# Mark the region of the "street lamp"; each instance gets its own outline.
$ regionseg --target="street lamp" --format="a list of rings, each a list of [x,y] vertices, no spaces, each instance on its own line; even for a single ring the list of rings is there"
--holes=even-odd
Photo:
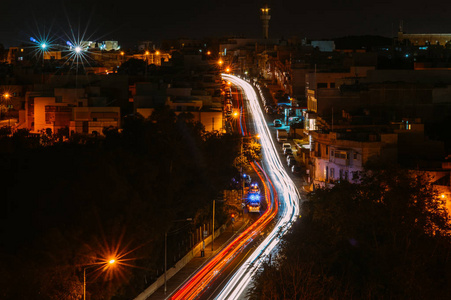
[[[211,248],[213,254],[214,248],[214,244],[215,228],[215,199],[213,199],[213,203],[212,218],[212,235]]]
[[[83,268],[83,300],[86,300],[86,269],[88,269],[100,265],[98,264],[92,264],[94,265],[89,265]],[[110,259],[105,267],[106,268],[110,266],[115,264],[116,263],[116,259]]]
[[[9,126],[10,128],[11,124],[10,121],[11,123],[9,112],[11,105],[10,101],[11,95],[7,92],[6,92],[1,95],[3,99],[3,101],[1,101],[0,102],[1,103],[3,102],[6,108],[6,111],[5,118],[7,113],[8,114]],[[3,118],[2,110],[0,107],[0,118]]]
[[[165,233],[164,250],[165,248],[164,261],[164,293],[166,296],[167,290],[167,240],[168,230],[166,230]],[[187,219],[174,220],[171,222],[178,222],[191,221],[194,219],[190,218],[185,218]]]

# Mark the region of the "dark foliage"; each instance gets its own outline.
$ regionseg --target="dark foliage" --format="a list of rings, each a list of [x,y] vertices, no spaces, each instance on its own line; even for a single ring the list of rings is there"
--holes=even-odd
[[[118,70],[119,75],[120,74],[135,75],[144,75],[146,67],[146,63],[144,60],[131,58],[124,63],[123,63]]]
[[[80,299],[82,292],[83,266],[108,258],[113,254],[124,255],[122,259],[127,265],[119,264],[110,273],[92,268],[87,271],[88,291],[92,299],[131,299],[145,289],[157,275],[163,264],[163,239],[165,230],[171,230],[171,220],[199,216],[183,228],[186,236],[192,226],[206,222],[198,212],[210,207],[212,199],[224,188],[235,173],[232,163],[236,155],[239,141],[216,133],[205,134],[201,123],[193,122],[189,115],[176,116],[167,109],[156,110],[149,121],[141,117],[126,118],[122,133],[112,128],[104,129],[104,137],[72,135],[69,142],[62,142],[49,132],[37,139],[26,132],[18,132],[12,137],[0,136],[0,143],[5,151],[0,153],[2,173],[2,193],[1,202],[4,209],[0,216],[1,227],[0,244],[0,299]]]
[[[427,178],[411,175],[400,170],[379,170],[364,179],[361,185],[346,183],[339,184],[331,189],[321,189],[311,193],[304,204],[302,217],[287,236],[279,256],[273,261],[265,265],[263,270],[257,277],[257,284],[250,293],[251,299],[448,299],[451,293],[450,228],[449,221],[443,203],[434,192]]]

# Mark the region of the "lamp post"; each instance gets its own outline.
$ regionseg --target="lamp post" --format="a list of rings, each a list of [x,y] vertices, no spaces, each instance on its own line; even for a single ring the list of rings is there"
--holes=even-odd
[[[166,296],[167,290],[167,240],[168,230],[166,230],[165,233],[164,250],[165,248],[164,259],[164,293]],[[186,219],[175,220],[171,223],[178,222],[191,221],[194,219],[190,218],[186,218]]]
[[[243,148],[244,138],[245,137],[241,136],[241,148],[240,153],[242,162],[241,163],[241,179],[242,183],[241,186],[242,190],[241,201],[243,204],[244,200],[244,189],[245,181],[243,171],[243,165],[244,161],[243,156]],[[244,211],[243,209],[243,221],[244,219]]]
[[[10,123],[10,117],[9,113],[10,107],[10,101],[11,95],[7,92],[5,92],[2,96],[3,100],[4,101],[0,101],[0,103],[3,102],[6,108],[6,112],[5,117],[8,116],[9,123],[9,127],[11,126]],[[4,116],[1,115],[0,117],[0,118]],[[1,111],[0,113],[1,114]]]
[[[167,231],[166,229],[165,233],[164,250],[165,248],[164,261],[164,293],[166,296],[167,290],[167,274],[166,276],[167,268]]]
[[[211,249],[213,253],[214,247],[214,243],[215,227],[215,199],[213,199],[213,207],[212,224],[212,236]]]
[[[145,78],[147,81],[147,74],[148,70],[147,72],[148,66],[148,57],[150,53],[149,51],[145,51],[145,63],[146,61],[145,66]]]
[[[88,269],[99,265],[97,264],[93,264],[95,265],[90,265],[83,268],[83,300],[86,300],[86,269]],[[109,265],[113,265],[117,262],[116,261],[115,259],[111,259],[106,263]]]

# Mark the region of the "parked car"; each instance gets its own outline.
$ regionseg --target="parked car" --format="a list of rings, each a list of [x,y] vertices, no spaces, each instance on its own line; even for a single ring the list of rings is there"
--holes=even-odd
[[[277,137],[277,141],[280,143],[287,142],[288,138],[288,134],[286,130],[284,129],[277,129],[277,134],[276,132]]]
[[[288,120],[289,125],[292,125],[293,124],[302,122],[302,118],[299,116],[292,116],[294,117],[289,117]]]
[[[293,155],[293,152],[291,148],[285,148],[284,151],[284,155]]]
[[[268,106],[265,106],[265,112],[270,115],[274,114],[275,112],[275,111],[272,107]]]
[[[302,170],[301,166],[297,163],[296,163],[294,164],[293,164],[291,168],[291,172],[294,174],[300,174]]]
[[[283,142],[282,144],[282,148],[281,148],[283,152],[286,148],[292,149],[291,148],[291,144],[288,142]]]
[[[281,127],[282,125],[282,123],[280,119],[275,119],[273,122],[274,126],[277,127]]]

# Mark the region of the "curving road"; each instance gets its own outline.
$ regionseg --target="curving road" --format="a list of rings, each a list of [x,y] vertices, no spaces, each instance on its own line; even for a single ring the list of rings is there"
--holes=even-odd
[[[260,141],[262,146],[263,158],[263,164],[266,171],[277,191],[279,200],[279,206],[278,219],[274,228],[271,232],[257,248],[250,257],[249,256],[228,282],[216,299],[238,299],[245,290],[262,263],[267,257],[272,252],[276,249],[281,237],[289,228],[299,215],[299,193],[290,177],[286,172],[282,164],[260,106],[257,95],[254,88],[247,82],[235,76],[223,74],[223,78],[231,82],[242,89],[248,101],[249,110],[252,115],[256,132],[260,135]]]
[[[246,256],[245,260],[233,275],[215,299],[238,299],[246,288],[255,273],[268,254],[275,250],[281,237],[289,228],[299,215],[299,194],[281,162],[259,104],[257,95],[253,87],[247,82],[233,75],[223,74],[223,78],[242,90],[245,98],[248,102],[248,107],[253,119],[255,132],[260,135],[263,157],[263,167],[253,164],[254,168],[260,176],[266,176],[260,180],[264,183],[265,197],[268,204],[268,208],[257,221],[256,221],[224,248],[201,269],[181,286],[175,293],[171,295],[169,299],[195,299],[201,297],[234,259],[239,257],[247,246],[255,240],[265,229],[272,220],[277,219],[276,224],[273,229],[251,255]],[[271,202],[271,194],[274,198]]]

